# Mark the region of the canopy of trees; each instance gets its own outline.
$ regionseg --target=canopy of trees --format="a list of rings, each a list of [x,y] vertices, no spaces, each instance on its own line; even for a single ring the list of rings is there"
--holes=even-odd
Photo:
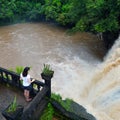
[[[98,32],[115,31],[119,31],[120,27],[120,0],[72,0],[0,0],[0,24],[12,23],[24,21],[40,21],[44,19],[45,21],[51,20],[58,23],[58,24],[71,27],[72,30],[77,31],[83,31]]]

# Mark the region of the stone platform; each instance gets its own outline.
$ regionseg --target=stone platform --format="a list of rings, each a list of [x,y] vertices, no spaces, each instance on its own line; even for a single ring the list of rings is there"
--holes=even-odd
[[[24,97],[23,92],[11,87],[6,85],[1,85],[0,83],[0,120],[6,120],[2,115],[2,113],[1,112],[13,101],[15,96],[16,96],[17,103],[24,106],[25,108],[27,106],[28,102],[25,101]]]

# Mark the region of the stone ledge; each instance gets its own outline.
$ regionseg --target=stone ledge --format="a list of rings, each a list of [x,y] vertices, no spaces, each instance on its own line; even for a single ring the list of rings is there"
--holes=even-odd
[[[67,111],[63,106],[56,101],[54,100],[52,100],[51,103],[53,106],[54,107],[64,115],[69,118],[71,119],[69,120],[96,120],[96,118],[92,115],[88,113],[87,113],[86,109],[82,106],[76,103],[77,102],[72,102],[70,108],[71,109]]]

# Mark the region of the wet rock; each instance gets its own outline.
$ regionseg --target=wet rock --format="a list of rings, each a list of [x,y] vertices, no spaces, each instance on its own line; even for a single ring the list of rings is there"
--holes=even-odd
[[[108,31],[103,33],[102,32],[102,37],[105,44],[106,49],[109,50],[112,46],[114,43],[116,39],[117,41],[117,39],[119,35],[119,31],[113,32]]]

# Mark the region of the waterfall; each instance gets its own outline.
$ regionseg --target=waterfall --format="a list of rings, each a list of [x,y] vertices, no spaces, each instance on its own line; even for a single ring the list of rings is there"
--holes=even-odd
[[[89,112],[91,112],[92,111],[94,115],[95,115],[98,120],[120,120],[120,36],[116,41],[115,43],[104,59],[104,62],[101,64],[99,66],[96,70],[91,80],[87,86],[85,86],[85,88],[83,92],[83,96],[84,96],[86,100],[86,104],[89,104],[90,108]]]

